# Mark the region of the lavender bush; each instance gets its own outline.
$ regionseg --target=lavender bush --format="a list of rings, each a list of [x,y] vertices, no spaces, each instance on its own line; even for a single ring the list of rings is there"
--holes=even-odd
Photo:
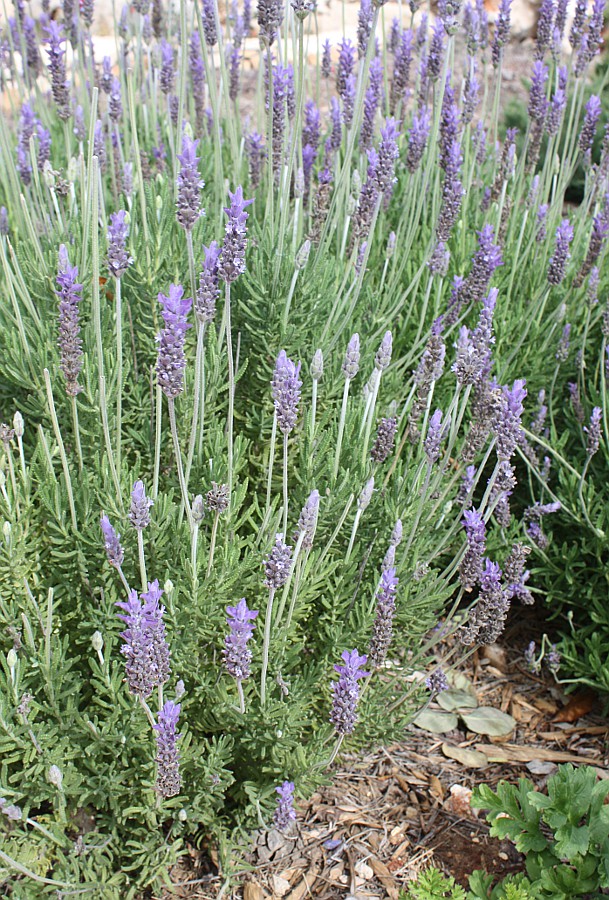
[[[446,4],[432,24],[418,14],[382,33],[379,4],[363,4],[357,34],[321,51],[321,80],[305,63],[311,5],[259,3],[257,40],[245,9],[236,8],[223,28],[213,0],[200,6],[124,8],[117,26],[119,61],[96,59],[89,14],[64,4],[63,22],[25,19],[19,4],[0,41],[1,84],[17,113],[0,132],[0,213],[2,383],[0,611],[3,659],[0,677],[0,791],[12,811],[0,863],[36,897],[52,886],[128,898],[159,887],[188,842],[213,834],[227,880],[238,860],[230,851],[245,826],[291,824],[293,798],[312,790],[342,747],[403,738],[406,726],[472,643],[496,640],[513,603],[529,603],[527,549],[548,540],[545,517],[561,508],[544,455],[562,460],[581,477],[576,522],[591,522],[588,489],[606,434],[606,369],[587,379],[585,337],[570,403],[581,430],[583,469],[569,463],[556,432],[545,433],[549,404],[535,395],[555,396],[566,342],[597,333],[602,305],[580,300],[606,292],[609,143],[596,166],[590,156],[601,113],[583,89],[600,46],[599,4],[571,31],[572,63],[563,69],[558,18],[549,44],[542,31],[531,59],[530,120],[516,152],[516,135],[501,128],[502,60],[509,31],[509,2],[492,30],[481,6]],[[441,673],[434,660],[438,620],[461,638]],[[586,193],[580,208],[565,212],[562,201],[576,166],[586,167]],[[260,93],[241,96],[243,55],[260,67]]]

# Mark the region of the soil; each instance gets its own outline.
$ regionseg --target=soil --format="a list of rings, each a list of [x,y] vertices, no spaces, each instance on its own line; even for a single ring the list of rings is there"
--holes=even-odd
[[[298,805],[297,828],[287,837],[274,830],[257,832],[243,857],[248,870],[222,894],[223,875],[213,868],[218,859],[213,850],[195,851],[174,870],[172,897],[212,900],[221,896],[251,900],[283,897],[292,900],[314,897],[318,900],[398,900],[401,890],[424,868],[433,864],[467,888],[469,874],[478,867],[500,878],[523,870],[523,860],[510,842],[491,838],[483,813],[470,807],[469,792],[478,783],[496,784],[501,778],[513,782],[525,776],[541,790],[561,762],[593,765],[601,778],[609,778],[609,721],[602,714],[600,699],[587,690],[567,694],[551,675],[535,676],[526,670],[522,655],[531,638],[541,638],[534,610],[524,609],[503,637],[502,643],[475,653],[462,665],[459,677],[471,685],[481,705],[491,706],[510,714],[517,724],[507,737],[487,737],[469,732],[464,725],[446,734],[433,734],[412,724],[402,743],[366,754],[344,754],[333,767],[332,782]],[[456,748],[483,751],[488,762],[477,768],[469,767],[446,755]]]

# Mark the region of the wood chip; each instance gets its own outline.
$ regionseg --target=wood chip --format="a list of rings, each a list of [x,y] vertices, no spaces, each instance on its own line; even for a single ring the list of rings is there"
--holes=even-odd
[[[381,861],[375,857],[370,857],[368,861],[374,873],[385,889],[389,900],[398,900],[399,892],[394,879],[388,867]]]
[[[525,763],[534,760],[545,760],[553,762],[567,762],[590,765],[594,762],[588,757],[569,753],[564,751],[549,750],[538,746],[524,747],[506,743],[498,745],[494,744],[476,744],[476,749],[485,754],[491,762],[517,763],[521,762]],[[609,778],[609,771],[600,768],[595,766],[597,773],[603,773],[600,777]]]
[[[243,896],[244,900],[264,900],[266,895],[261,885],[254,881],[248,881],[244,883],[243,892]]]

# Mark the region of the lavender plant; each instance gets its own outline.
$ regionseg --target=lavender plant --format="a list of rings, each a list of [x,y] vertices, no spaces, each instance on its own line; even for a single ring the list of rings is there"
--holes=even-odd
[[[259,4],[257,41],[250,41],[245,9],[223,26],[214,1],[168,11],[159,0],[149,9],[127,8],[117,24],[118,61],[98,61],[88,13],[71,13],[62,24],[16,18],[3,35],[2,91],[17,99],[15,119],[0,130],[0,337],[5,365],[0,395],[5,422],[0,428],[0,612],[3,661],[0,683],[1,792],[14,814],[0,863],[36,897],[50,887],[98,890],[120,898],[158,888],[189,842],[213,834],[221,851],[222,877],[231,878],[234,839],[260,822],[290,828],[294,798],[311,790],[343,747],[403,738],[406,726],[444,682],[432,662],[439,631],[459,635],[445,671],[474,643],[497,639],[512,604],[532,601],[524,560],[530,545],[551,547],[547,523],[559,508],[604,537],[590,484],[606,451],[606,315],[609,145],[593,165],[600,113],[583,88],[600,43],[597,9],[574,29],[577,64],[565,69],[542,29],[531,65],[530,122],[521,138],[501,128],[502,64],[509,32],[509,2],[503,3],[493,36],[483,15],[467,6],[461,15],[469,56],[457,53],[458,4],[446,4],[432,26],[419,14],[382,35],[380,4],[363,3],[357,35],[344,35],[336,60],[327,46],[320,55],[321,80],[305,63],[309,5]],[[545,456],[577,479],[577,506],[553,487]],[[582,165],[587,173],[584,200],[575,211],[562,208],[572,175]],[[239,69],[245,56],[260,70],[259,92],[243,97]],[[569,374],[579,412],[556,399]],[[558,429],[579,414],[577,449]],[[36,77],[51,84],[53,104],[44,103]],[[587,345],[603,334],[600,366]],[[92,820],[75,843],[83,814]],[[31,46],[42,35],[41,64]]]

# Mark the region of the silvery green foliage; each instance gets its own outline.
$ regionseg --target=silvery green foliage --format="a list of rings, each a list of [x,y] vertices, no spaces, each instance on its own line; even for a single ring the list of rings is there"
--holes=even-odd
[[[40,874],[67,890],[103,887],[109,900],[157,890],[187,843],[215,833],[228,871],[233,837],[274,817],[278,785],[293,785],[296,800],[312,788],[340,747],[398,740],[430,692],[406,680],[415,671],[439,669],[423,649],[458,627],[495,637],[511,603],[530,602],[536,585],[510,548],[535,543],[552,553],[552,517],[568,515],[594,535],[602,560],[609,529],[590,481],[607,467],[607,269],[609,145],[590,166],[591,114],[579,142],[580,118],[563,115],[552,153],[539,155],[544,122],[495,146],[494,104],[462,114],[459,86],[468,73],[494,91],[494,64],[507,52],[506,3],[492,61],[486,23],[469,21],[467,73],[451,45],[458,4],[444,5],[449,27],[395,32],[410,61],[393,93],[396,119],[386,121],[366,99],[372,50],[381,41],[372,77],[393,77],[393,62],[374,6],[359,61],[352,35],[341,42],[340,90],[326,118],[307,66],[275,65],[270,55],[283,7],[262,3],[261,92],[254,100],[248,134],[225,79],[216,79],[202,108],[202,51],[227,45],[212,3],[205,0],[198,46],[185,65],[160,3],[153,2],[150,21],[126,7],[117,28],[122,61],[103,63],[96,106],[87,81],[65,69],[67,40],[93,65],[77,16],[67,30],[51,24],[42,56],[54,101],[43,104],[17,54],[1,53],[2,73],[21,111],[3,130],[0,157],[0,349],[3,361],[0,431],[0,792],[7,833],[3,846],[19,883],[34,848]],[[586,172],[586,203],[562,223],[564,195],[576,164]],[[531,466],[536,494],[521,525],[524,464]],[[567,317],[571,327],[569,356],[556,373],[556,348]],[[339,660],[361,660],[372,644],[371,662],[346,678]],[[250,617],[253,629],[230,627],[242,598]],[[473,511],[480,517],[484,549],[468,540]],[[248,31],[244,9],[231,33],[237,51]],[[121,83],[121,115],[108,100],[114,77]],[[69,292],[69,344],[58,289]],[[576,76],[563,70],[558,83],[568,99]],[[545,391],[543,422],[528,400]],[[457,600],[459,618],[434,628]],[[455,73],[442,83],[443,60],[454,60]],[[334,61],[323,51],[324,90]],[[26,888],[36,898],[47,889],[34,878]],[[593,20],[580,31],[596,42]]]

